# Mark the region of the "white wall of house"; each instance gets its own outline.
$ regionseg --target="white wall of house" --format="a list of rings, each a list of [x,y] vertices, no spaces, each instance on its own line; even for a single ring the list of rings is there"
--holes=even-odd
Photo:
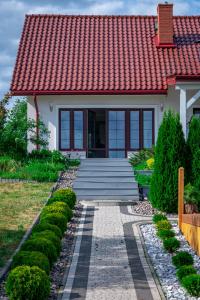
[[[75,95],[56,95],[38,96],[37,98],[40,117],[50,132],[49,146],[49,150],[58,149],[58,112],[59,108],[154,108],[155,112],[155,140],[157,137],[158,129],[162,119],[163,114],[163,110],[170,108],[178,112],[180,111],[180,104],[179,91],[175,90],[174,87],[170,87],[168,91],[168,95]],[[28,99],[28,118],[35,119],[35,107],[32,95]],[[200,107],[200,100],[188,111],[187,119],[190,120],[192,113],[193,107]],[[196,92],[189,90],[187,97],[189,99]],[[28,151],[32,151],[35,147],[29,143],[28,147]],[[84,157],[86,153],[79,153]]]

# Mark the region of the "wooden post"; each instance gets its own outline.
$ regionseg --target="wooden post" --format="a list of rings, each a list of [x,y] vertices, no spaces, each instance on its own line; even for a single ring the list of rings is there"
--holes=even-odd
[[[184,212],[184,168],[182,167],[180,167],[178,171],[178,222],[179,228],[181,231],[182,223],[182,216]]]

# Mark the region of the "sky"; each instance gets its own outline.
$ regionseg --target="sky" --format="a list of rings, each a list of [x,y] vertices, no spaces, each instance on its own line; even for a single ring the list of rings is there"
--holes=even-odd
[[[143,15],[145,14],[156,15],[156,9],[158,2],[164,3],[163,1],[155,0],[74,0],[0,0],[0,100],[5,93],[9,91],[17,50],[24,21],[25,14],[49,13],[60,14],[112,14],[116,15],[123,14]],[[168,3],[174,3],[174,14],[179,15],[200,15],[200,0],[175,0]]]

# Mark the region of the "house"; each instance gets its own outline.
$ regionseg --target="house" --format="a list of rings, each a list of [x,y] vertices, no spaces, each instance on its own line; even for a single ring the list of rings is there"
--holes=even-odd
[[[191,118],[192,114],[200,115],[200,39],[200,16],[173,16],[173,4],[158,4],[158,16],[79,16],[57,15],[27,15],[20,43],[11,86],[12,95],[27,96],[28,102],[28,117],[36,120],[40,117],[50,131],[49,150],[57,149],[72,156],[122,158],[139,149],[152,147],[156,140],[164,110],[170,108],[179,112],[185,136],[187,132],[187,125]],[[29,144],[28,151],[32,151],[33,145]]]

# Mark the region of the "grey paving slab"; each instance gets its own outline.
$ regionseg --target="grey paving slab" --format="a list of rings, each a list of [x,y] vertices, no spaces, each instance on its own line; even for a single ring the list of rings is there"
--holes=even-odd
[[[92,171],[88,170],[90,171],[83,170],[85,171],[80,171],[77,173],[77,177],[129,177],[134,175],[132,171],[127,171],[123,172],[121,171],[117,172],[111,171]]]
[[[111,203],[107,200],[111,200],[116,202],[116,205],[120,205],[121,202],[121,205],[124,201],[124,205],[127,205],[126,201],[129,200],[133,202],[140,200],[138,195],[130,195],[128,196],[124,195],[118,196],[114,195],[106,196],[98,195],[100,196],[91,195],[87,195],[87,197],[82,195],[78,195],[77,198],[78,201],[89,201],[93,202],[98,201],[98,202],[103,201],[109,203]]]
[[[93,188],[83,189],[76,188],[76,195],[79,196],[79,195],[84,196],[100,196],[98,195],[107,196],[137,196],[138,194],[138,190],[136,189],[113,189],[97,189]]]
[[[129,167],[131,166],[111,166],[107,165],[101,166],[102,165],[98,166],[91,166],[91,164],[88,168],[88,165],[84,165],[86,166],[81,166],[79,169],[79,171],[87,171],[89,167],[90,171],[94,171],[96,172],[100,171],[109,172],[133,172],[131,168]]]
[[[82,189],[91,187],[93,189],[116,189],[114,190],[121,189],[131,189],[135,188],[136,189],[138,188],[138,184],[135,182],[122,182],[124,183],[118,182],[90,182],[92,181],[83,182],[75,181],[73,185],[74,188],[82,188]]]
[[[79,177],[75,179],[74,183],[81,182],[87,182],[96,183],[94,182],[101,183],[106,183],[104,182],[110,183],[114,182],[117,183],[117,184],[126,182],[129,183],[129,182],[136,183],[135,178],[132,176],[128,176],[130,177]]]

